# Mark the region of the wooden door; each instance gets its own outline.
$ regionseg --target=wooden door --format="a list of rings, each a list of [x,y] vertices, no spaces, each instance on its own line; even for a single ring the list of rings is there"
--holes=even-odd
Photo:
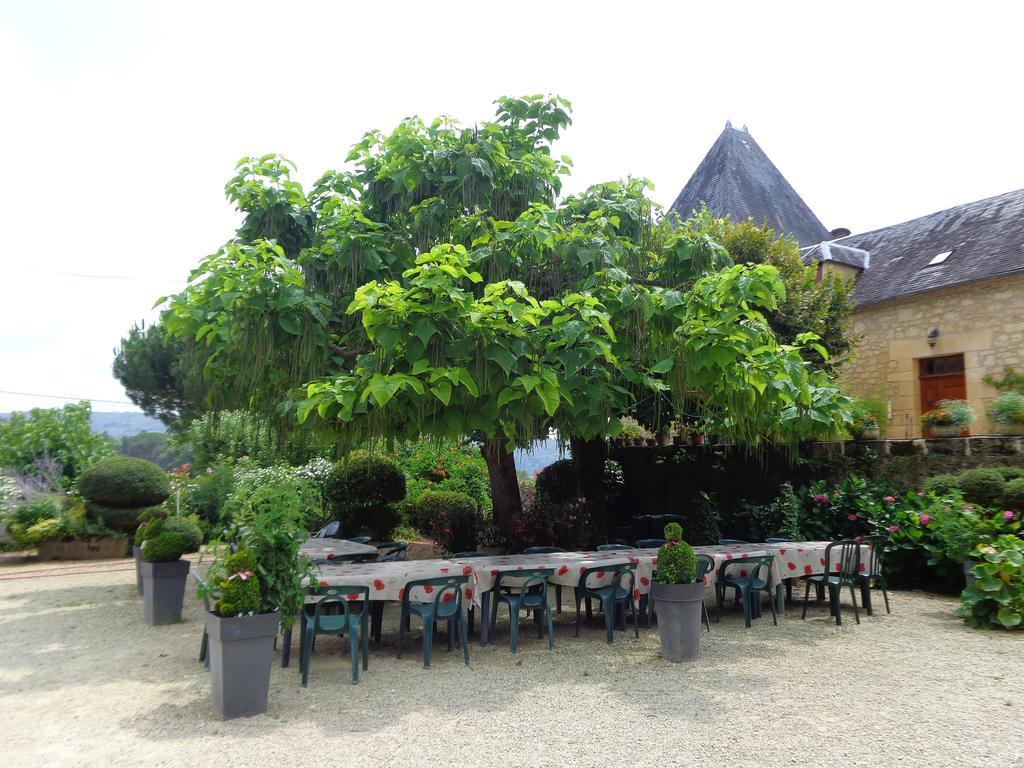
[[[963,354],[921,359],[919,363],[921,406],[922,413],[935,409],[941,400],[966,400],[966,388]],[[965,436],[969,433],[965,429],[961,434]]]

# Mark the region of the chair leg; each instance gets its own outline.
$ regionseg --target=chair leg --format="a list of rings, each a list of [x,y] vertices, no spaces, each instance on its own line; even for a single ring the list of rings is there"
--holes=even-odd
[[[786,599],[787,603],[792,602],[793,583],[794,579],[786,579],[785,582]]]
[[[370,635],[368,624],[368,618],[366,614],[364,614],[361,624],[361,630],[362,662],[364,671],[368,671],[368,654]]]
[[[311,656],[313,648],[313,642],[315,638],[315,630],[306,630],[305,644],[301,651],[302,655],[300,661],[300,665],[302,672],[302,679],[301,683],[302,687],[307,687],[309,669],[311,661]]]
[[[450,654],[453,650],[454,617],[447,619],[447,650]]]
[[[852,600],[855,619],[855,623],[858,624],[860,623],[858,606],[856,598],[856,592],[852,583],[850,584],[851,600]]]
[[[511,652],[515,653],[518,649],[519,619],[519,605],[513,605],[513,601],[508,601],[509,611],[510,628],[511,642]]]
[[[557,611],[560,615],[562,612],[562,585],[555,585],[556,603],[557,607]]]
[[[638,608],[636,602],[633,601],[631,596],[629,599],[631,610],[634,628],[635,636],[636,640],[639,640]]]
[[[607,643],[612,645],[613,641],[615,615],[615,605],[609,600],[602,599],[601,603],[605,616],[605,623]]]
[[[769,584],[768,591],[768,601],[770,605],[773,621],[773,625],[778,626],[777,615],[775,604],[772,593],[772,589]]]
[[[830,584],[828,588],[831,607],[838,627],[842,625],[841,606],[841,593],[839,585],[834,586]]]
[[[549,649],[552,649],[554,645],[553,634],[553,623],[551,609],[549,605],[545,604],[545,611],[547,622],[547,628],[549,644]]]
[[[809,595],[811,584],[809,580],[805,582],[806,585],[801,618],[803,621],[806,617],[807,608],[809,599]]]
[[[543,638],[543,625],[542,618],[543,620],[544,608],[533,610],[534,620],[537,631],[537,639],[539,640]]]
[[[401,659],[402,655],[405,633],[408,627],[408,614],[403,604],[401,611],[397,643],[397,658]]]
[[[575,637],[579,638],[581,618],[581,595],[578,589],[574,589],[575,605],[576,618],[575,619]]]
[[[423,652],[424,668],[429,668],[431,662],[432,644],[433,638],[436,628],[436,623],[432,614],[429,619],[424,620],[423,647]]]
[[[586,617],[588,621],[592,619],[592,608],[591,597],[588,596],[586,599]]]
[[[350,626],[349,633],[350,647],[350,651],[352,659],[352,680],[353,684],[357,684],[359,680],[360,642],[360,637],[361,633],[358,625],[354,626]]]
[[[496,590],[492,598],[490,622],[490,633],[493,635],[495,631],[498,605],[501,602],[499,593]],[[482,617],[482,620],[486,620],[486,617]]]
[[[745,627],[750,629],[753,610],[753,590],[747,589],[741,589],[740,592],[742,596],[743,603],[744,619]]]
[[[469,666],[469,650],[468,633],[463,614],[460,609],[457,619],[459,627],[459,634],[461,641],[465,664]]]
[[[724,588],[720,587],[720,585],[716,583],[715,587],[717,611],[716,616],[716,621],[720,623],[723,612],[724,598]]]
[[[886,587],[883,586],[881,587],[882,591],[887,615],[890,613],[889,600]]]
[[[702,621],[706,628],[707,632],[711,631],[710,621],[709,614],[706,604],[702,601],[701,605],[702,617]]]
[[[475,606],[470,605],[467,611],[468,623],[468,633],[472,634],[474,628],[475,612]]]

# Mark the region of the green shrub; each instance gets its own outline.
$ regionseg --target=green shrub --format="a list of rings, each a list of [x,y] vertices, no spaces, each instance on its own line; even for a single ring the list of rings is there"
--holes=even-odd
[[[1017,466],[999,466],[993,468],[1008,482],[1019,479],[1024,478],[1024,468]]]
[[[1007,391],[999,395],[991,404],[989,414],[993,422],[1002,426],[1010,427],[1024,424],[1024,394],[1012,391]]]
[[[202,532],[198,525],[192,520],[183,516],[169,516],[164,522],[163,530],[179,533],[186,537],[187,545],[186,552],[197,552],[201,546],[203,537]]]
[[[940,474],[927,479],[924,484],[923,489],[925,493],[930,493],[940,497],[947,495],[953,492],[960,493],[960,480],[958,476],[950,474]]]
[[[972,569],[977,583],[963,591],[958,612],[969,626],[986,628],[995,627],[1010,629],[1024,627],[1024,540],[1012,535],[1005,535],[977,548],[976,555],[982,561]]]
[[[320,524],[323,517],[323,499],[319,484],[308,478],[297,474],[289,467],[277,466],[238,470],[235,475],[234,488],[221,509],[222,523],[229,525],[245,525],[265,508],[274,507],[288,514],[289,518],[298,521],[307,531],[312,530]]]
[[[1024,513],[1024,478],[1011,479],[1006,484],[1004,488],[1003,501],[1003,505],[1009,509]]]
[[[21,537],[19,543],[28,547],[38,547],[39,544],[45,541],[63,538],[65,534],[64,526],[60,520],[48,518],[39,521],[35,523],[26,530]]]
[[[90,519],[114,531],[129,533],[136,529],[138,523],[142,516],[153,517],[163,517],[166,513],[159,507],[151,507],[143,509],[114,507],[89,501],[85,501],[85,508]]]
[[[11,508],[3,518],[10,535],[19,546],[25,548],[31,548],[35,545],[28,536],[28,531],[37,524],[43,521],[58,519],[60,512],[59,503],[59,497],[55,495],[45,495],[33,501],[19,504]]]
[[[682,539],[682,527],[676,523],[669,523],[664,530],[664,537],[667,541],[659,550],[657,558],[657,579],[659,583],[667,585],[678,584],[688,584],[696,582],[696,556],[691,546]]]
[[[397,446],[392,458],[406,477],[406,496],[402,506],[412,518],[414,514],[414,508],[419,496],[428,491],[456,491],[464,493],[472,497],[481,511],[487,513],[491,507],[489,482],[486,465],[477,447],[468,443],[458,444],[425,439]]]
[[[479,539],[484,520],[476,505],[474,499],[466,494],[452,491],[431,491],[422,494],[416,505],[416,518],[421,526],[444,551],[450,553],[475,549]]]
[[[257,572],[257,562],[254,554],[251,550],[245,549],[226,557],[223,565],[226,577],[218,580],[220,597],[213,609],[217,614],[226,617],[245,615],[257,612],[260,608],[260,582]]]
[[[78,478],[78,493],[92,503],[114,508],[135,509],[160,504],[170,495],[171,489],[167,473],[155,464],[143,459],[121,456],[111,456],[97,462],[86,469]]]
[[[188,537],[184,534],[169,530],[164,530],[152,537],[146,539],[143,546],[142,555],[144,559],[150,562],[171,562],[179,560],[188,549]]]
[[[997,504],[1001,501],[1005,488],[1006,482],[998,471],[991,469],[971,469],[959,475],[959,485],[964,497],[967,501],[986,506],[992,506]]]
[[[535,481],[535,489],[536,495],[552,502],[563,502],[578,497],[577,473],[574,462],[571,458],[558,460],[544,467],[537,473]]]
[[[325,484],[326,502],[340,524],[340,535],[353,536],[366,533],[377,539],[385,539],[390,531],[402,522],[402,516],[398,504],[406,497],[406,478],[393,462],[382,456],[359,451],[334,466]]]
[[[717,544],[721,536],[718,518],[718,509],[715,497],[711,494],[701,492],[699,496],[691,506],[681,512],[684,520],[684,526],[691,543],[699,546]]]
[[[234,490],[235,482],[235,468],[232,462],[219,462],[190,480],[183,492],[183,504],[188,511],[193,513],[211,525],[218,525],[222,519],[222,508]]]

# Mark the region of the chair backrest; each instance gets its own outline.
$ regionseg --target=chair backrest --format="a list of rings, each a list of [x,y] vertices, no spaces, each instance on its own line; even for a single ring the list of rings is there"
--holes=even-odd
[[[562,548],[553,546],[532,546],[534,547],[529,547],[523,550],[521,554],[525,554],[529,555],[534,554],[544,554],[565,552],[566,550]]]
[[[648,549],[659,548],[666,543],[666,539],[656,538],[651,538],[647,539],[640,539],[635,542],[636,548],[643,549]]]
[[[337,533],[340,527],[340,523],[337,521],[329,523],[311,535],[311,538],[319,538],[334,537]]]
[[[307,590],[307,594],[318,598],[314,606],[314,625],[317,631],[338,631],[347,628],[350,615],[362,617],[368,610],[369,586],[353,586],[339,585],[337,586],[312,586]],[[323,613],[323,607],[340,605],[342,610],[340,614],[329,614]],[[359,611],[355,611],[353,606],[358,603]]]
[[[765,582],[770,580],[770,571],[773,566],[774,556],[768,555],[754,557],[736,558],[724,561],[718,572],[718,578],[723,584],[727,576],[734,581],[745,579],[748,583],[758,577],[758,572],[763,569],[767,572],[761,577]],[[731,575],[727,573],[729,568],[740,566],[740,573]]]
[[[630,550],[635,548],[628,545],[611,543],[605,543],[607,544],[602,544],[597,547],[597,551],[611,551]]]
[[[709,556],[701,554],[697,556],[696,579],[696,583],[702,583],[707,574],[711,572],[714,566],[714,560]]]
[[[725,538],[721,538],[719,541],[719,545],[739,545],[748,544],[748,542],[744,540]]]
[[[870,552],[865,573],[872,576],[883,573],[883,561],[886,549],[889,543],[889,538],[883,535],[874,535],[862,538],[861,543],[870,546]]]
[[[372,538],[368,536],[358,536],[346,539],[348,541],[361,544],[368,544]]]
[[[794,540],[780,537],[765,537],[765,543],[788,543]]]
[[[860,562],[860,542],[852,540],[840,540],[829,544],[826,548],[825,557],[825,575],[833,574],[833,566],[839,564],[835,574],[844,579],[853,579],[858,575]]]
[[[407,582],[402,591],[402,604],[408,606],[411,601],[410,596],[413,590],[421,587],[427,595],[433,595],[434,615],[439,618],[444,618],[455,616],[461,610],[463,587],[469,580],[469,575],[462,575],[415,580]]]
[[[542,592],[547,590],[548,580],[554,573],[554,569],[548,568],[537,568],[535,569],[508,569],[498,570],[495,576],[494,591],[499,594],[502,588],[501,584],[502,578],[513,579],[518,583],[505,586],[523,594],[532,591]]]
[[[486,557],[491,556],[487,553],[478,551],[466,551],[462,552],[459,552],[452,555],[452,559],[460,559],[482,557]]]
[[[619,563],[588,568],[581,572],[579,577],[577,589],[586,590],[588,580],[591,575],[600,574],[602,577],[610,573],[613,579],[612,583],[620,586],[623,579],[628,580],[630,594],[635,588],[635,573],[637,565],[634,563]]]
[[[405,559],[409,542],[405,541],[390,541],[377,545],[377,548],[380,555],[394,559]]]

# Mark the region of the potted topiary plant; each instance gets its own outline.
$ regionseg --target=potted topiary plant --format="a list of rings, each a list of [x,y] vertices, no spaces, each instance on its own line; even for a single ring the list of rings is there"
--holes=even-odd
[[[934,410],[924,413],[921,418],[923,426],[927,428],[933,437],[958,437],[976,418],[975,412],[965,400],[943,400],[938,402],[937,406]]]
[[[1007,391],[999,395],[990,406],[989,415],[992,421],[999,427],[1001,432],[1005,434],[1016,435],[1024,434],[1024,394],[1013,391]]]
[[[157,519],[147,524],[140,538],[140,545],[143,560],[140,565],[143,584],[142,588],[145,621],[152,626],[170,623],[180,619],[183,599],[190,563],[180,558],[189,549],[190,543],[186,533],[166,528],[163,519]]]
[[[212,580],[204,586],[208,594],[217,598],[212,611],[207,618],[208,649],[213,703],[217,713],[223,720],[264,713],[267,708],[274,639],[278,631],[280,617],[277,611],[269,608],[263,599],[264,587],[258,575],[258,562],[253,550],[244,549],[227,556],[207,574]]]
[[[659,633],[663,658],[675,663],[695,659],[699,656],[701,637],[701,607],[704,597],[704,584],[696,581],[696,556],[691,546],[682,540],[682,527],[676,523],[670,523],[664,527],[665,544],[658,551],[656,577],[651,589],[651,598],[657,607]]]

